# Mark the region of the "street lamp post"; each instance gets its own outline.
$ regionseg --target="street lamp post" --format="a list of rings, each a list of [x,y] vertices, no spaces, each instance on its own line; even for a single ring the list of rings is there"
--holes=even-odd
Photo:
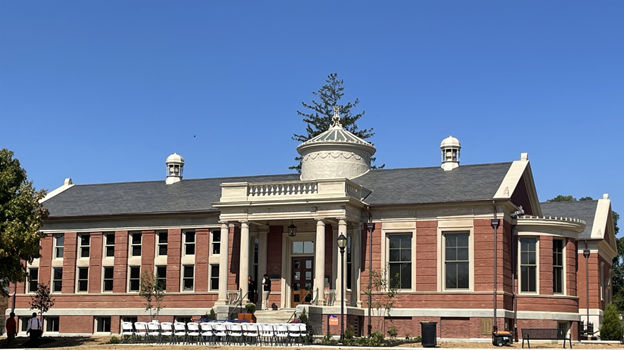
[[[495,214],[495,218],[491,220],[491,225],[493,229],[494,233],[494,281],[493,290],[494,288],[493,297],[493,333],[496,333],[498,331],[497,322],[497,229],[500,224],[500,220],[496,216],[496,211]]]
[[[589,323],[589,278],[588,259],[590,255],[590,251],[587,246],[587,241],[585,241],[585,248],[583,251],[583,255],[585,259],[586,265],[585,276],[586,274],[586,309],[587,323],[584,331],[589,340],[589,335],[588,333],[590,321]]]
[[[370,337],[372,332],[372,232],[374,231],[375,225],[372,221],[371,223],[369,218],[369,222],[366,225],[368,232],[369,236],[368,241],[369,239],[369,268],[368,272],[369,278],[368,289],[369,293],[368,298],[368,328],[367,326],[368,333],[368,337]]]
[[[345,270],[344,261],[344,251],[347,244],[347,239],[344,234],[341,233],[337,239],[337,244],[340,250],[341,258],[341,297],[340,301],[341,311],[340,325],[341,329],[340,334],[340,342],[342,343],[344,339],[344,291],[345,287],[344,282],[344,268]]]

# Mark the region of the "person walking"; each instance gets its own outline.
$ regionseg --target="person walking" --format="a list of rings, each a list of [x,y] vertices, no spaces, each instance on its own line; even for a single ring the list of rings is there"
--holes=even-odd
[[[31,318],[28,321],[27,329],[26,332],[29,333],[31,342],[32,341],[37,341],[40,337],[42,333],[42,326],[41,322],[37,317],[37,315],[34,311]]]
[[[7,320],[5,325],[7,333],[7,339],[9,343],[13,342],[17,334],[17,326],[15,318],[15,313],[11,311],[10,316]]]
[[[269,296],[271,289],[271,281],[268,275],[269,274],[264,274],[262,283],[263,287],[263,297],[264,309],[268,311],[268,302]]]

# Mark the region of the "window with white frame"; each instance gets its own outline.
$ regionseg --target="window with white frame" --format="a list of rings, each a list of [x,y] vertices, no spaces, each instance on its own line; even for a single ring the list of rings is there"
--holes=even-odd
[[[219,265],[217,264],[211,264],[210,267],[210,289],[213,290],[218,290],[219,288]]]
[[[599,269],[600,287],[599,285],[600,291],[599,289],[600,296],[600,300],[603,301],[604,299],[604,291],[605,287],[604,280],[604,262],[600,262],[599,267],[600,271]]]
[[[188,231],[184,231],[184,254],[187,255],[195,255],[195,231],[193,230],[186,230]]]
[[[537,238],[520,238],[520,282],[521,292],[537,292]]]
[[[157,245],[157,255],[160,256],[167,256],[168,248],[168,232],[166,231],[159,231],[157,234],[158,238]]]
[[[36,292],[38,287],[38,275],[39,269],[37,268],[29,268],[28,281],[28,292]]]
[[[88,267],[78,267],[77,288],[77,292],[88,292],[88,285],[89,271]]]
[[[192,291],[194,286],[194,265],[184,265],[183,268],[183,273],[182,290],[185,291]]]
[[[105,233],[104,236],[105,243],[104,248],[104,257],[114,257],[115,245],[115,233]]]
[[[90,255],[90,235],[88,234],[80,234],[78,238],[79,244],[79,257],[82,258],[88,258]]]
[[[388,252],[389,256],[388,260],[389,272],[389,283],[394,287],[398,289],[411,289],[412,265],[411,261],[412,249],[411,244],[412,234],[393,234],[388,234]]]
[[[162,290],[166,290],[166,273],[167,267],[164,265],[159,265],[161,266],[156,266],[156,281],[157,285],[159,285]]]
[[[46,332],[59,332],[59,317],[57,316],[46,316],[45,319],[45,328]]]
[[[459,232],[457,233],[444,233],[444,249],[445,289],[468,289],[470,284],[469,257],[469,232]]]
[[[138,292],[140,288],[140,266],[130,266],[129,269],[128,290],[130,292]]]
[[[63,258],[64,254],[64,234],[58,234],[54,235],[54,258]]]
[[[352,241],[351,236],[347,236],[346,258],[346,289],[351,290],[352,288]]]
[[[114,279],[114,267],[112,266],[104,266],[103,269],[103,282],[102,287],[104,292],[111,292],[113,291]]]
[[[111,317],[109,316],[105,316],[101,317],[95,317],[96,329],[97,333],[109,333],[111,330]]]
[[[62,286],[63,268],[61,267],[54,267],[52,270],[52,292],[61,292],[62,290]]]
[[[134,257],[139,256],[141,256],[141,246],[142,234],[138,232],[136,232],[130,234],[130,256]]]
[[[211,243],[212,247],[211,251],[213,255],[217,255],[220,254],[221,233],[221,231],[217,229],[218,230],[212,230],[211,233]]]
[[[564,278],[563,273],[564,255],[563,253],[564,241],[560,239],[554,239],[553,242],[553,294],[559,294],[563,293]]]

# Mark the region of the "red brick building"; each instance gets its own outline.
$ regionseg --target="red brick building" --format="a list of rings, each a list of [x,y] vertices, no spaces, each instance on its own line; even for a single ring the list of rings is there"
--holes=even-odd
[[[593,201],[561,203],[539,203],[527,154],[514,162],[459,166],[460,143],[450,136],[441,143],[442,167],[370,170],[370,159],[376,148],[343,129],[337,116],[329,130],[297,147],[302,157],[302,174],[182,180],[184,161],[177,153],[168,157],[166,181],[75,185],[69,179],[43,201],[51,213],[43,229],[47,235],[41,242],[41,257],[28,266],[31,280],[17,285],[16,312],[21,318],[28,316],[30,294],[39,282],[50,285],[57,303],[47,316],[47,331],[68,334],[119,334],[120,319],[185,319],[215,310],[221,319],[227,316],[238,296],[278,311],[258,311],[261,315],[307,309],[317,334],[338,333],[338,326],[328,324],[328,316],[339,314],[341,302],[345,304],[347,326],[364,335],[368,324],[368,290],[370,270],[399,289],[390,312],[372,307],[372,331],[397,327],[399,335],[420,335],[420,321],[436,321],[442,338],[487,338],[491,335],[495,305],[498,329],[544,327],[565,329],[576,339],[579,322],[585,321],[588,302],[590,320],[597,330],[603,309],[611,297],[611,262],[616,253],[609,197]],[[150,316],[139,293],[141,274],[152,273],[167,291],[158,316]],[[259,285],[265,272],[272,278],[269,306],[261,304],[259,293],[247,284],[248,275]],[[347,250],[342,256],[335,241],[339,235],[347,236]],[[379,300],[384,293],[374,291],[373,301]]]

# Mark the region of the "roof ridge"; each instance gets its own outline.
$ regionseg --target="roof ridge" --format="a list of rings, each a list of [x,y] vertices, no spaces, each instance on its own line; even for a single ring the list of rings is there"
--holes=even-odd
[[[371,172],[382,171],[405,170],[422,169],[438,168],[440,169],[442,168],[438,165],[434,166],[416,167],[392,168],[372,169],[370,170]],[[495,165],[512,164],[512,160],[507,162],[483,163],[475,164],[471,164],[463,165],[457,168],[458,169],[462,168],[463,167],[471,167],[488,166]]]
[[[282,174],[271,174],[259,175],[243,176],[245,175],[237,176],[213,177],[198,178],[184,179],[180,182],[186,182],[208,180],[230,179],[241,178],[247,178],[270,177],[277,177],[282,176],[299,175],[295,173],[284,173]],[[165,184],[165,180],[144,180],[140,181],[127,181],[115,182],[97,183],[79,184],[75,184],[75,186],[85,186],[108,185],[133,184],[150,183],[161,183]]]

